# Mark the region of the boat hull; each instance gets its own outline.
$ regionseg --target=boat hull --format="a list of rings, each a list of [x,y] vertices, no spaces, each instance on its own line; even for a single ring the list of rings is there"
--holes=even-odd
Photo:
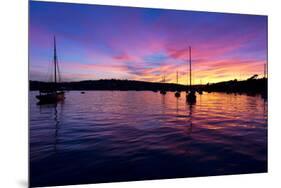
[[[65,96],[64,98],[64,92],[55,92],[53,93],[49,93],[37,95],[36,97],[39,101],[39,104],[49,104],[58,102],[64,100]]]
[[[189,104],[195,104],[196,102],[196,95],[193,93],[189,93],[188,95],[187,93],[186,99]]]
[[[175,97],[179,98],[180,96],[180,92],[176,92],[175,95]]]

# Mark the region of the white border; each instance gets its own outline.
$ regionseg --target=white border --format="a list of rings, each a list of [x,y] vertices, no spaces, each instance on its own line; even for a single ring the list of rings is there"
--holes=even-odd
[[[281,32],[280,25],[280,8],[278,1],[270,0],[105,0],[73,0],[57,0],[57,2],[70,2],[96,4],[116,5],[173,9],[239,13],[268,15],[269,29],[269,174],[263,174],[238,175],[228,176],[219,176],[215,177],[174,179],[149,181],[82,185],[65,187],[91,187],[106,188],[110,187],[121,188],[127,188],[132,187],[141,188],[147,186],[152,186],[164,188],[171,187],[203,187],[214,188],[227,187],[231,188],[244,187],[278,187],[280,184],[280,170],[281,148],[279,144],[281,136],[281,126],[279,118],[281,109],[280,96],[281,58],[280,38]],[[27,82],[28,28],[28,0],[10,0],[1,2],[0,21],[1,27],[0,31],[1,51],[1,64],[0,73],[1,93],[0,144],[0,187],[27,187],[27,130],[28,126],[27,109],[28,102],[27,101]]]

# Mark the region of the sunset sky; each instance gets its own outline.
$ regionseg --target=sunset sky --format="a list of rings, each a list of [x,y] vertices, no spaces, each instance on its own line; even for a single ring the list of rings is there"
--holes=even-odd
[[[31,2],[29,20],[29,62],[30,80],[36,80],[47,81],[50,70],[53,54],[53,36],[56,35],[58,58],[63,81],[91,80],[104,79],[126,79],[159,82],[165,74],[166,82],[176,82],[176,72],[179,71],[179,81],[182,85],[187,83],[188,63],[188,46],[192,46],[193,83],[210,83],[234,79],[244,79],[256,74],[263,76],[264,66],[267,61],[267,16],[261,16],[184,11],[119,7],[73,4],[38,2]]]

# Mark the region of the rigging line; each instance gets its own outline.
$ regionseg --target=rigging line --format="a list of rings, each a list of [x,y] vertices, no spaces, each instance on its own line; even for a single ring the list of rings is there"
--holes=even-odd
[[[51,72],[52,66],[52,64],[51,63],[47,63],[47,74],[45,75],[46,79],[45,78],[46,81],[51,82],[52,80],[52,76],[53,78],[52,74],[52,70]],[[48,62],[52,62],[51,58]]]
[[[62,81],[61,76],[61,74],[59,66],[59,60],[57,54],[58,54],[58,50],[56,44],[55,47],[55,54],[56,66],[55,64],[56,67],[58,79],[58,82],[61,82]]]
[[[60,69],[58,63],[58,58],[57,60],[57,64],[58,78],[59,82],[63,81],[61,79],[61,74]]]

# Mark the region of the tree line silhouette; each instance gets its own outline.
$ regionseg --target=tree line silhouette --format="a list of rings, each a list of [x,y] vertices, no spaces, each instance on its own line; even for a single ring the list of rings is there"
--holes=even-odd
[[[139,91],[155,91],[155,92],[163,90],[168,91],[185,91],[189,90],[189,86],[179,84],[169,83],[147,82],[143,81],[127,80],[109,79],[107,80],[90,80],[71,82],[63,82],[54,84],[54,83],[38,81],[29,81],[29,88],[31,91],[38,90],[47,90],[51,88],[55,87],[60,90],[113,90],[126,91],[130,90]],[[208,92],[226,92],[231,93],[235,92],[240,93],[267,93],[267,78],[257,79],[255,75],[254,76],[246,80],[239,81],[235,79],[235,80],[226,81],[222,82],[203,85],[192,85],[193,89],[196,89]]]

